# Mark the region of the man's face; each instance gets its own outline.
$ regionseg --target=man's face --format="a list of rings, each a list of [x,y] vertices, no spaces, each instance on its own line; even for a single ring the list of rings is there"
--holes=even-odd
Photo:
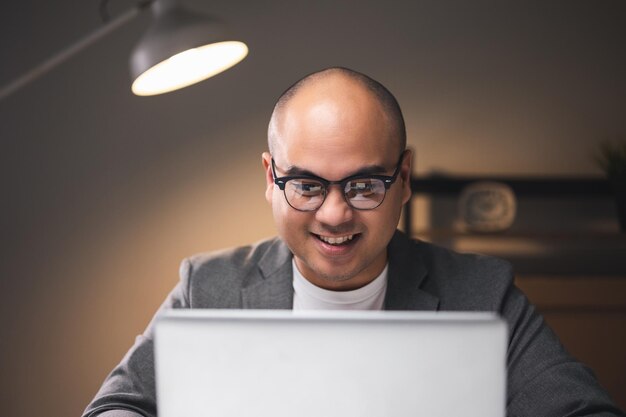
[[[393,175],[401,150],[388,125],[388,119],[378,102],[367,92],[348,79],[325,80],[316,85],[306,86],[294,96],[283,110],[275,125],[277,137],[273,156],[266,152],[263,157],[267,185],[266,197],[271,206],[279,234],[293,252],[296,264],[304,276],[317,286],[337,290],[355,289],[367,284],[382,272],[387,260],[386,247],[397,226],[402,206],[410,196],[409,176],[410,168],[410,155],[405,155],[397,180],[387,191],[384,202],[373,210],[355,210],[348,205],[339,186],[331,186],[321,208],[311,212],[297,211],[288,204],[282,191],[274,185],[271,167],[271,157],[275,162],[278,177],[290,175],[294,172],[306,172],[334,182],[367,169],[368,174]],[[335,243],[328,242],[331,237]]]

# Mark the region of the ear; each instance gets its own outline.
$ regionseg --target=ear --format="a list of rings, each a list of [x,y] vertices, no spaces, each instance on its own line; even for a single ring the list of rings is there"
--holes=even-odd
[[[274,187],[275,186],[274,181],[272,170],[271,161],[272,157],[269,152],[264,152],[262,155],[262,163],[265,175],[266,184],[265,197],[269,204],[271,205],[272,203]]]
[[[411,197],[412,193],[411,188],[411,179],[412,169],[413,151],[410,149],[405,149],[403,159],[399,174],[401,179],[403,198],[403,204],[406,204]]]

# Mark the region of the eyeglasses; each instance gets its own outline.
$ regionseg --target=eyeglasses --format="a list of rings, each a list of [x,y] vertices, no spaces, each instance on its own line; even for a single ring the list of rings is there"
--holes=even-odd
[[[277,177],[274,158],[271,159],[274,182],[284,193],[286,200],[291,207],[299,211],[315,211],[323,204],[328,193],[328,187],[332,185],[339,185],[343,191],[344,198],[350,207],[360,210],[369,210],[374,209],[381,205],[390,186],[396,181],[404,153],[402,151],[394,172],[391,176],[379,175],[367,175],[359,174],[347,177],[338,181],[330,181],[314,175],[302,175]]]

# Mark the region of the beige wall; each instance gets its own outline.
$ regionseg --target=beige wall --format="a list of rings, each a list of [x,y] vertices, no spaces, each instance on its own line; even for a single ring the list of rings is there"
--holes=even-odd
[[[241,65],[195,87],[155,98],[140,98],[130,95],[126,61],[133,44],[150,19],[144,15],[0,104],[0,169],[2,189],[1,212],[0,339],[0,416],[77,415],[95,393],[106,374],[121,358],[176,281],[180,259],[193,253],[250,242],[274,234],[271,216],[264,199],[259,155],[265,148],[265,129],[273,101],[282,90],[304,74],[329,65],[344,65],[366,72],[383,82],[396,94],[406,114],[410,145],[418,149],[416,172],[442,170],[457,173],[572,174],[600,175],[590,158],[590,150],[603,137],[626,132],[623,104],[626,96],[623,13],[623,1],[569,1],[522,3],[481,2],[279,1],[199,1],[188,2],[223,17],[249,44],[252,53]],[[12,5],[0,15],[0,85],[51,53],[97,27],[97,2],[63,0],[54,6],[31,0]]]

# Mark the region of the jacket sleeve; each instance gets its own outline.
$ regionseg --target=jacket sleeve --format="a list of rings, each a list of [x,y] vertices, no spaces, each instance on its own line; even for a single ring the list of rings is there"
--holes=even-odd
[[[614,416],[624,416],[623,412],[614,405],[608,395],[599,385],[592,371],[569,355],[542,317],[529,302],[519,289],[511,285],[505,296],[501,311],[509,326],[508,373],[507,417],[522,417],[531,416],[535,417]]]
[[[106,378],[99,391],[83,413],[83,417],[156,417],[156,397],[153,347],[153,332],[154,318],[143,333],[137,337],[134,344],[121,361]],[[181,264],[180,273],[181,279],[168,296],[156,314],[155,318],[163,309],[178,308],[189,308],[189,290],[191,271],[191,263],[187,259]]]

